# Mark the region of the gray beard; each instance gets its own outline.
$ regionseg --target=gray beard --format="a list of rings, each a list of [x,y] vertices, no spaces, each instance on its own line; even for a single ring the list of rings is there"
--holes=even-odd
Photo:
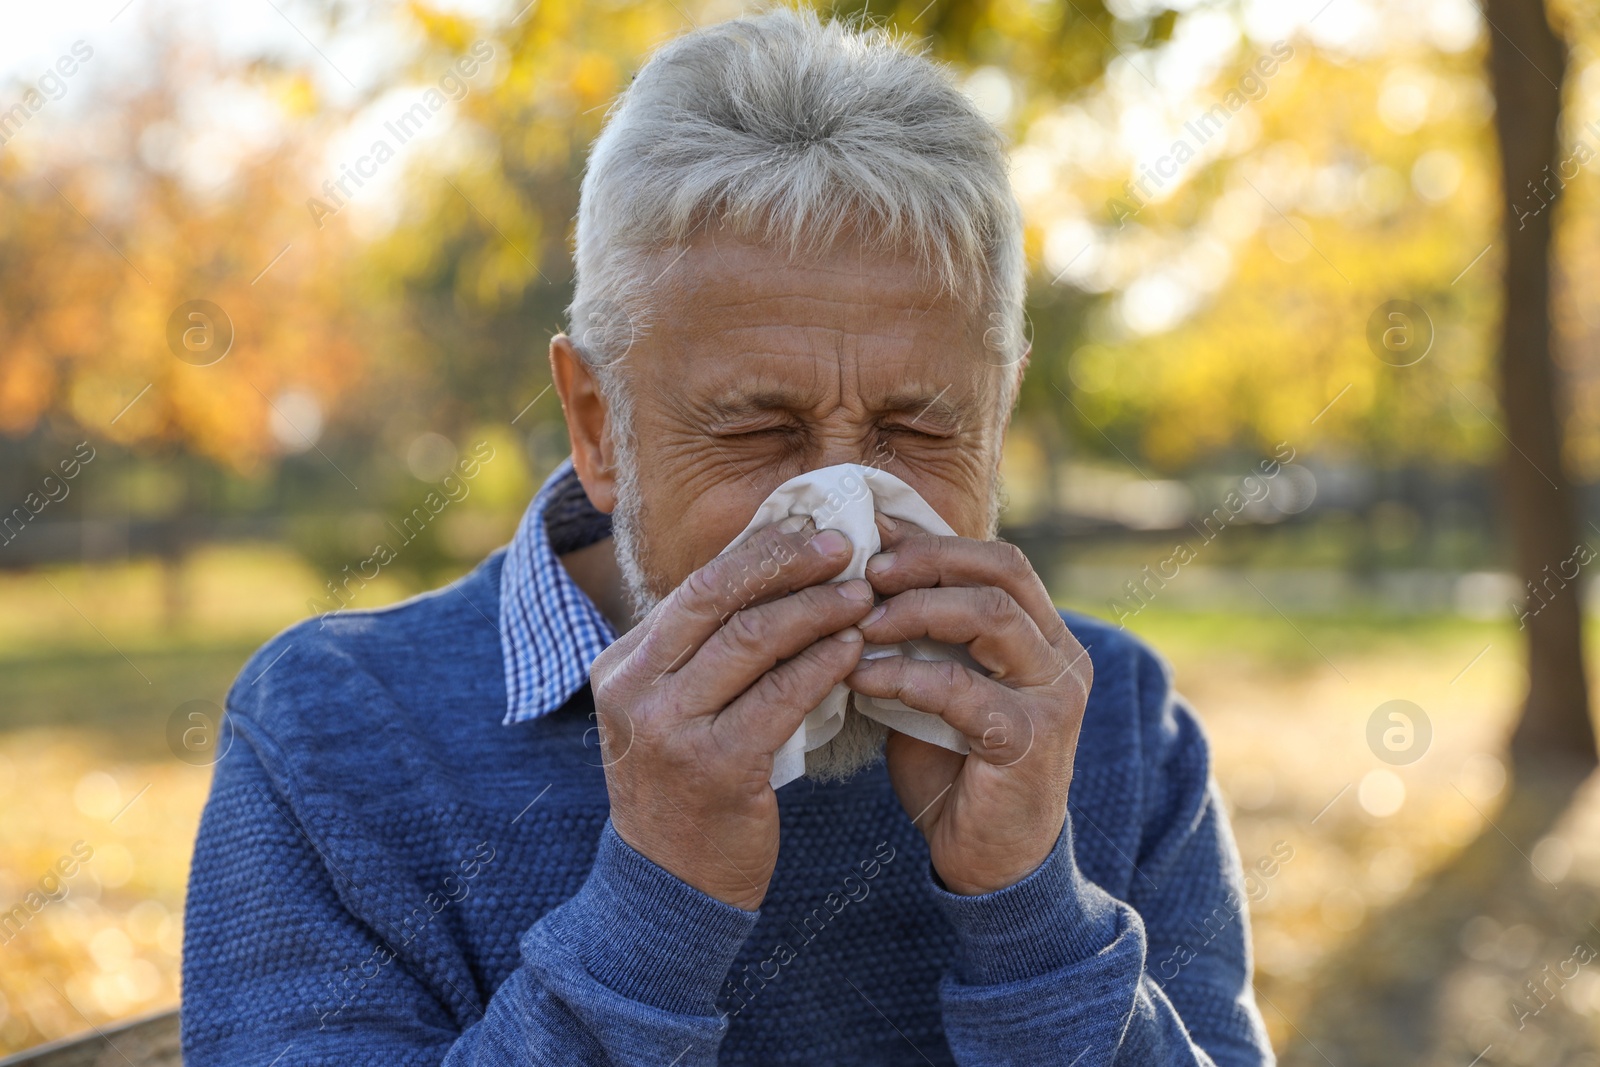
[[[634,624],[638,624],[665,596],[654,591],[648,572],[648,553],[641,536],[646,509],[638,488],[638,478],[632,440],[615,440],[617,499],[612,515],[615,550]],[[805,778],[821,783],[844,782],[881,759],[889,728],[857,711],[854,692],[847,699],[844,721],[839,733],[821,746],[805,754]],[[988,527],[990,540],[996,536],[1002,499],[1000,478],[997,470],[991,488]]]

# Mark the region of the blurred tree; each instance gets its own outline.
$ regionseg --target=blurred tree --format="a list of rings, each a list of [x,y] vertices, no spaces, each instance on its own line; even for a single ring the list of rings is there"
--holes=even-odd
[[[1058,3],[1019,4],[998,0],[851,0],[826,8],[842,17],[867,19],[927,40],[933,54],[964,71],[993,66],[1015,81],[1022,107],[1016,110],[1018,121],[1023,124],[1103,78],[1109,63],[1169,41],[1180,12],[1159,3],[1143,5],[1141,13],[1118,19],[1101,0],[1064,0]]]
[[[1303,39],[1256,46],[1244,42],[1211,88],[1177,115],[1178,140],[1198,151],[1195,160],[1127,217],[1116,205],[1133,203],[1125,182],[1171,160],[1172,150],[1116,168],[1074,161],[1068,175],[1080,192],[1080,213],[1052,223],[1075,238],[1063,246],[1072,282],[1097,295],[1086,331],[1049,339],[1047,368],[1086,419],[1159,470],[1178,472],[1234,452],[1267,453],[1284,440],[1301,453],[1315,447],[1381,468],[1414,461],[1481,462],[1498,439],[1471,406],[1493,402],[1475,385],[1488,373],[1495,296],[1487,273],[1459,275],[1484,247],[1495,191],[1488,105],[1475,55],[1438,52],[1416,62],[1425,42],[1398,44],[1404,58],[1324,55]],[[1426,356],[1386,363],[1371,348],[1366,328],[1377,307],[1397,298],[1423,305],[1432,319]],[[1243,85],[1264,57],[1274,71],[1203,145],[1193,130]],[[1425,101],[1402,127],[1386,102],[1398,83]],[[1055,259],[1050,207],[1041,200],[1035,213],[1046,216],[1046,268]],[[1081,118],[1113,123],[1120,116],[1100,109]],[[1029,153],[1049,150],[1046,136],[1026,142]]]
[[[1582,604],[1575,578],[1589,559],[1562,445],[1564,414],[1558,402],[1559,376],[1551,355],[1550,251],[1553,211],[1546,211],[1546,198],[1557,201],[1573,160],[1561,157],[1560,124],[1567,59],[1565,43],[1552,27],[1543,0],[1487,0],[1486,15],[1493,29],[1488,65],[1497,100],[1496,118],[1504,199],[1501,228],[1506,251],[1499,363],[1500,394],[1509,448],[1502,456],[1504,490],[1519,576],[1527,583],[1527,600],[1519,621],[1526,627],[1530,686],[1522,714],[1511,740],[1512,756],[1525,774],[1547,774],[1551,764],[1574,765],[1574,787],[1597,763],[1582,645]]]
[[[158,73],[101,102],[81,139],[28,143],[22,139],[46,132],[28,128],[0,159],[0,347],[0,432],[22,437],[48,417],[133,449],[181,448],[238,472],[259,472],[280,455],[309,448],[321,432],[322,416],[361,376],[366,361],[365,308],[349,300],[338,279],[346,254],[337,242],[319,242],[287,189],[311,144],[276,138],[254,144],[241,132],[223,153],[197,156],[210,130],[196,129],[184,114],[188,79],[208,82],[214,92],[266,95],[292,113],[308,87],[292,70],[223,70],[209,51],[173,36],[154,41],[153,72],[182,72],[183,83]],[[196,299],[212,302],[222,313],[195,319],[179,309]]]
[[[573,277],[568,246],[587,145],[599,132],[605,106],[623,87],[638,57],[683,24],[672,6],[628,1],[608,4],[603,19],[573,0],[554,0],[533,5],[511,23],[491,29],[455,13],[411,7],[426,42],[408,66],[407,77],[431,83],[481,38],[493,52],[488,71],[469,80],[470,91],[454,105],[457,149],[445,157],[422,159],[406,173],[406,213],[396,226],[371,246],[363,264],[393,309],[382,338],[406,371],[384,394],[383,417],[395,425],[426,424],[449,437],[473,422],[517,420],[518,431],[531,435],[535,452],[550,452],[539,427],[559,421],[559,406],[548,392],[547,341],[561,327]],[[552,466],[564,450],[540,460]]]

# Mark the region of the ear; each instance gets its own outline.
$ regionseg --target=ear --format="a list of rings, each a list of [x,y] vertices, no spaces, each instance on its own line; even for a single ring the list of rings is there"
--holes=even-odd
[[[610,415],[609,406],[592,369],[583,359],[568,335],[560,332],[551,338],[549,353],[553,384],[558,394],[567,426],[575,470],[592,505],[600,512],[610,514],[614,509],[617,500],[614,452],[609,431]]]

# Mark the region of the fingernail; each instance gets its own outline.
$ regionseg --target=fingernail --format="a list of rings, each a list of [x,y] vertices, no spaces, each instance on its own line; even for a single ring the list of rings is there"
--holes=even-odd
[[[856,644],[862,642],[863,638],[860,630],[853,626],[844,629],[832,635],[834,639],[846,644]]]
[[[887,609],[887,605],[879,605],[866,615],[858,625],[863,626],[867,626],[876,622],[886,614]]]
[[[810,544],[812,548],[820,554],[826,556],[836,555],[850,547],[848,539],[841,531],[829,529],[820,532],[811,539]]]
[[[896,520],[885,514],[879,512],[878,519],[887,531],[892,531],[897,528],[898,524]]]
[[[845,598],[856,601],[867,601],[873,598],[873,591],[868,583],[861,579],[852,579],[838,585],[838,592]]]
[[[897,555],[892,552],[884,552],[875,555],[869,559],[866,565],[866,570],[874,575],[878,575],[887,572],[893,565]]]

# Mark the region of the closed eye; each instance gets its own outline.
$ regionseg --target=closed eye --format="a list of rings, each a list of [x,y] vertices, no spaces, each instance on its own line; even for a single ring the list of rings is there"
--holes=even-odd
[[[930,429],[926,429],[907,424],[908,425],[891,425],[883,427],[885,431],[909,435],[930,440],[945,440],[953,435],[936,432]]]
[[[773,426],[735,432],[725,435],[736,438],[755,437],[771,435],[792,435],[800,432],[796,428],[787,426]]]
[[[800,428],[788,425],[780,425],[730,431],[714,435],[723,440],[756,442],[770,440],[786,442],[800,437],[803,432]]]

